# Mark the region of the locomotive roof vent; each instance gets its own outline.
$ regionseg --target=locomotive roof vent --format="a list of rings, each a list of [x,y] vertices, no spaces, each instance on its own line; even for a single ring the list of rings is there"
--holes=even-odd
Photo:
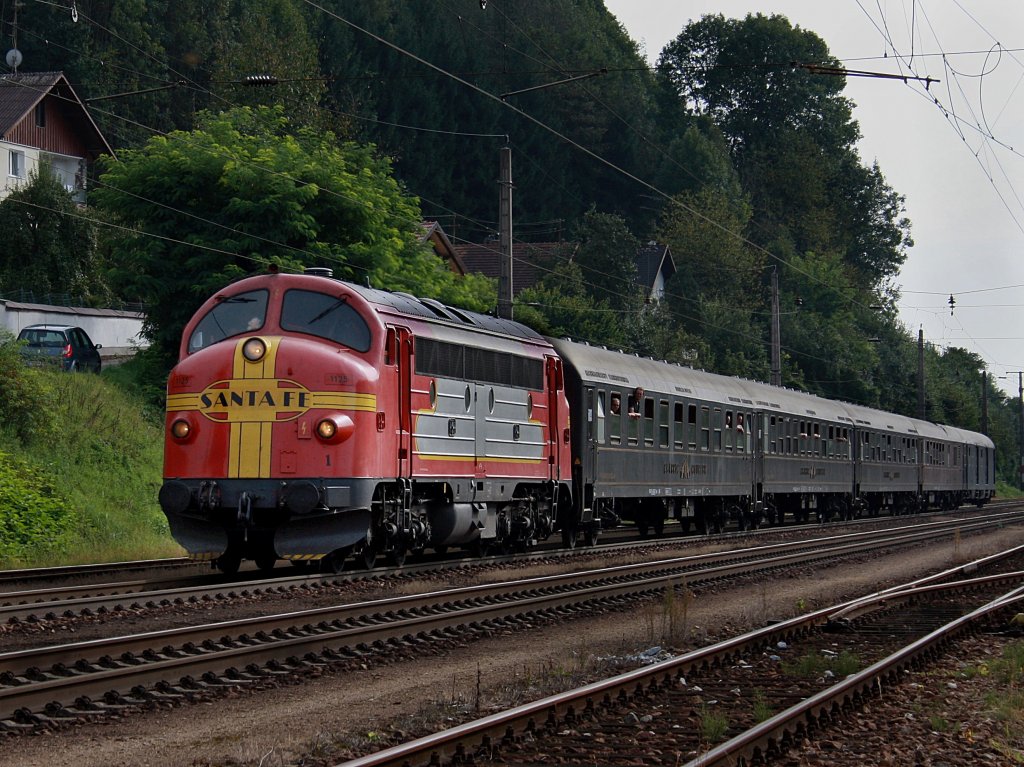
[[[333,277],[333,269],[326,267],[305,267],[304,274],[329,278]]]

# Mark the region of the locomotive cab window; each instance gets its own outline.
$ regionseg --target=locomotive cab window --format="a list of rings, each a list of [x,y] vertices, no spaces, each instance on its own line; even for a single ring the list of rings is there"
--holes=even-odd
[[[212,345],[230,337],[260,330],[266,322],[268,290],[256,290],[217,299],[218,303],[205,315],[195,328],[189,339],[188,350],[190,354]]]
[[[349,305],[347,295],[335,296],[308,290],[290,290],[285,293],[282,305],[281,326],[284,330],[308,334],[327,339],[359,352],[369,351],[371,339],[370,329],[363,317]]]

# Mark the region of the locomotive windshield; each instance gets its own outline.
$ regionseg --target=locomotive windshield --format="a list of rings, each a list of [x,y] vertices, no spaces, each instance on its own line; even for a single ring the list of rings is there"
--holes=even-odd
[[[206,315],[195,328],[189,340],[188,350],[190,354],[219,342],[229,337],[258,330],[265,324],[268,299],[268,290],[256,290],[218,299],[218,303]]]
[[[370,329],[363,317],[349,305],[346,296],[334,296],[318,292],[302,290],[288,290],[284,296],[280,323],[283,330],[310,334],[330,340],[360,352],[369,351],[371,340]]]

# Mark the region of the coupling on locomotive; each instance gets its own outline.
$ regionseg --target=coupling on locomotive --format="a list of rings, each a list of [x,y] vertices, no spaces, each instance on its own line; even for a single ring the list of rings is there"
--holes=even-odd
[[[234,282],[206,301],[184,329],[177,362],[168,379],[164,479],[159,498],[174,537],[191,555],[233,572],[245,558],[266,569],[282,558],[336,569],[351,555],[369,567],[381,554],[400,564],[409,553],[458,547],[477,552],[522,550],[557,534],[564,546],[596,543],[603,519],[631,518],[643,534],[661,532],[669,519],[711,533],[732,521],[744,527],[791,518],[806,520],[985,503],[994,493],[994,446],[987,436],[759,383],[722,376],[565,340],[546,339],[523,324],[445,306],[433,300],[361,287],[310,269],[305,275],[269,273]]]

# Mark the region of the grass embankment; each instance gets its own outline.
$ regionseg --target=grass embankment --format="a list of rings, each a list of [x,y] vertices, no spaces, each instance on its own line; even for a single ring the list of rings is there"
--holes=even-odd
[[[125,378],[125,371],[109,371],[100,376],[23,368],[9,344],[0,343],[0,568],[100,562],[181,555],[181,550],[172,540],[157,502],[162,462],[162,414],[144,405],[144,401],[113,381]]]

